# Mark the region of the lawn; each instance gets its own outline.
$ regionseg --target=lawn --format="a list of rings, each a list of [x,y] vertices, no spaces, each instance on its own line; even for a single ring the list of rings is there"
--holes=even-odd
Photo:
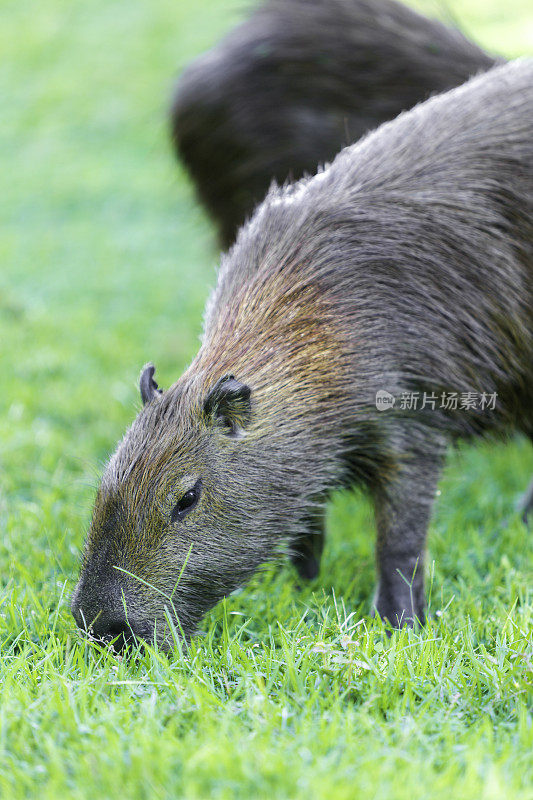
[[[422,632],[402,631],[388,638],[380,624],[368,617],[374,579],[372,515],[362,496],[338,495],[329,510],[327,547],[320,579],[299,589],[292,568],[269,569],[210,613],[190,650],[165,656],[153,649],[124,660],[83,640],[70,616],[69,601],[100,468],[139,407],[137,381],[141,364],[154,359],[163,387],[175,380],[196,350],[204,301],[215,279],[217,257],[214,236],[170,150],[165,115],[172,82],[181,65],[212,43],[245,12],[242,0],[135,0],[3,1],[0,7],[0,150],[2,185],[0,200],[0,695],[0,797],[81,798],[334,798],[488,800],[533,798],[532,647],[533,538],[513,510],[533,471],[533,450],[525,441],[467,447],[451,455],[429,537],[430,622]],[[457,0],[444,4],[418,1],[418,9],[453,17],[485,47],[512,56],[533,51],[533,17],[529,0]]]

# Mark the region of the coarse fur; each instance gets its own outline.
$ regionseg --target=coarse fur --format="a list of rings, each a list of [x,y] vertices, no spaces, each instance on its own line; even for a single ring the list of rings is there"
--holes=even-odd
[[[193,634],[203,613],[288,544],[303,574],[314,574],[323,536],[320,519],[331,490],[363,484],[373,497],[376,512],[379,585],[374,605],[393,625],[424,618],[424,552],[427,527],[447,444],[459,437],[518,430],[533,437],[533,60],[522,60],[495,69],[404,114],[340,153],[327,169],[296,184],[272,190],[222,262],[216,287],[207,305],[203,341],[194,361],[177,383],[161,395],[142,378],[147,402],[109,463],[99,490],[72,609],[80,626],[95,620],[96,633],[131,632],[168,646],[170,622],[178,620],[186,637]],[[441,408],[440,397],[451,392],[497,394],[495,409]],[[181,496],[202,482],[198,503],[182,521],[171,522]],[[397,398],[393,409],[377,410],[376,394],[383,389]],[[415,411],[403,406],[402,393],[419,392],[421,402]]]
[[[461,84],[471,76],[495,65],[495,60],[457,30],[423,16],[392,0],[268,0],[221,42],[189,65],[178,81],[171,109],[171,129],[176,151],[192,176],[199,196],[218,227],[222,247],[232,245],[238,229],[263,199],[273,179],[279,183],[315,173],[318,166],[332,159],[346,145],[433,94]]]

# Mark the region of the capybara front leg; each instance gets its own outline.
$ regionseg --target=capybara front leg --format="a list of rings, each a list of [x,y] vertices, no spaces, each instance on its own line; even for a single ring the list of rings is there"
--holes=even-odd
[[[291,559],[298,572],[301,579],[308,580],[312,580],[318,576],[320,568],[320,562],[325,540],[325,510],[320,509],[311,515],[308,522],[308,532],[297,538],[293,543],[291,549]]]
[[[414,454],[407,454],[392,479],[379,489],[374,496],[377,527],[377,559],[378,583],[374,605],[380,616],[387,619],[395,628],[406,624],[413,625],[416,621],[424,623],[426,605],[424,585],[424,561],[426,536],[440,471],[440,461]]]

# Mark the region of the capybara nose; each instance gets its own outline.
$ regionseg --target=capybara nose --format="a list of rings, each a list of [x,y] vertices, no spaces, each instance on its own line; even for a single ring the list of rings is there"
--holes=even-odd
[[[75,607],[73,603],[72,611],[78,627],[86,631],[95,638],[107,643],[112,643],[114,649],[121,650],[129,645],[133,645],[137,642],[135,631],[135,627],[127,618],[125,612],[121,611],[101,611],[95,615],[93,619],[88,620],[80,607]]]
[[[112,643],[115,650],[123,650],[126,646],[135,644],[135,634],[133,629],[124,615],[119,612],[104,612],[98,616],[92,626],[92,632],[93,636],[107,642]]]

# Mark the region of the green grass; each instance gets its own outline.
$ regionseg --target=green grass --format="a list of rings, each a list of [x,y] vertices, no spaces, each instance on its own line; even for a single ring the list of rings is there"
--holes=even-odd
[[[523,441],[465,449],[451,456],[430,536],[431,621],[423,632],[402,631],[389,638],[368,614],[374,577],[372,518],[364,497],[338,496],[330,509],[328,544],[320,580],[299,590],[290,569],[268,571],[212,612],[189,652],[166,657],[152,650],[125,661],[82,641],[67,606],[100,467],[139,406],[136,383],[141,364],[153,358],[162,384],[168,387],[195,352],[207,288],[214,283],[217,258],[212,232],[172,159],[164,117],[173,75],[190,57],[210,45],[243,14],[242,2],[156,0],[3,2],[0,8],[1,190],[0,269],[0,793],[1,797],[248,798],[437,798],[468,800],[533,797],[532,661],[532,538],[512,509],[533,470],[532,449]],[[528,0],[453,0],[454,16],[485,46],[512,56],[533,50],[533,19]],[[427,12],[446,6],[419,2]]]

